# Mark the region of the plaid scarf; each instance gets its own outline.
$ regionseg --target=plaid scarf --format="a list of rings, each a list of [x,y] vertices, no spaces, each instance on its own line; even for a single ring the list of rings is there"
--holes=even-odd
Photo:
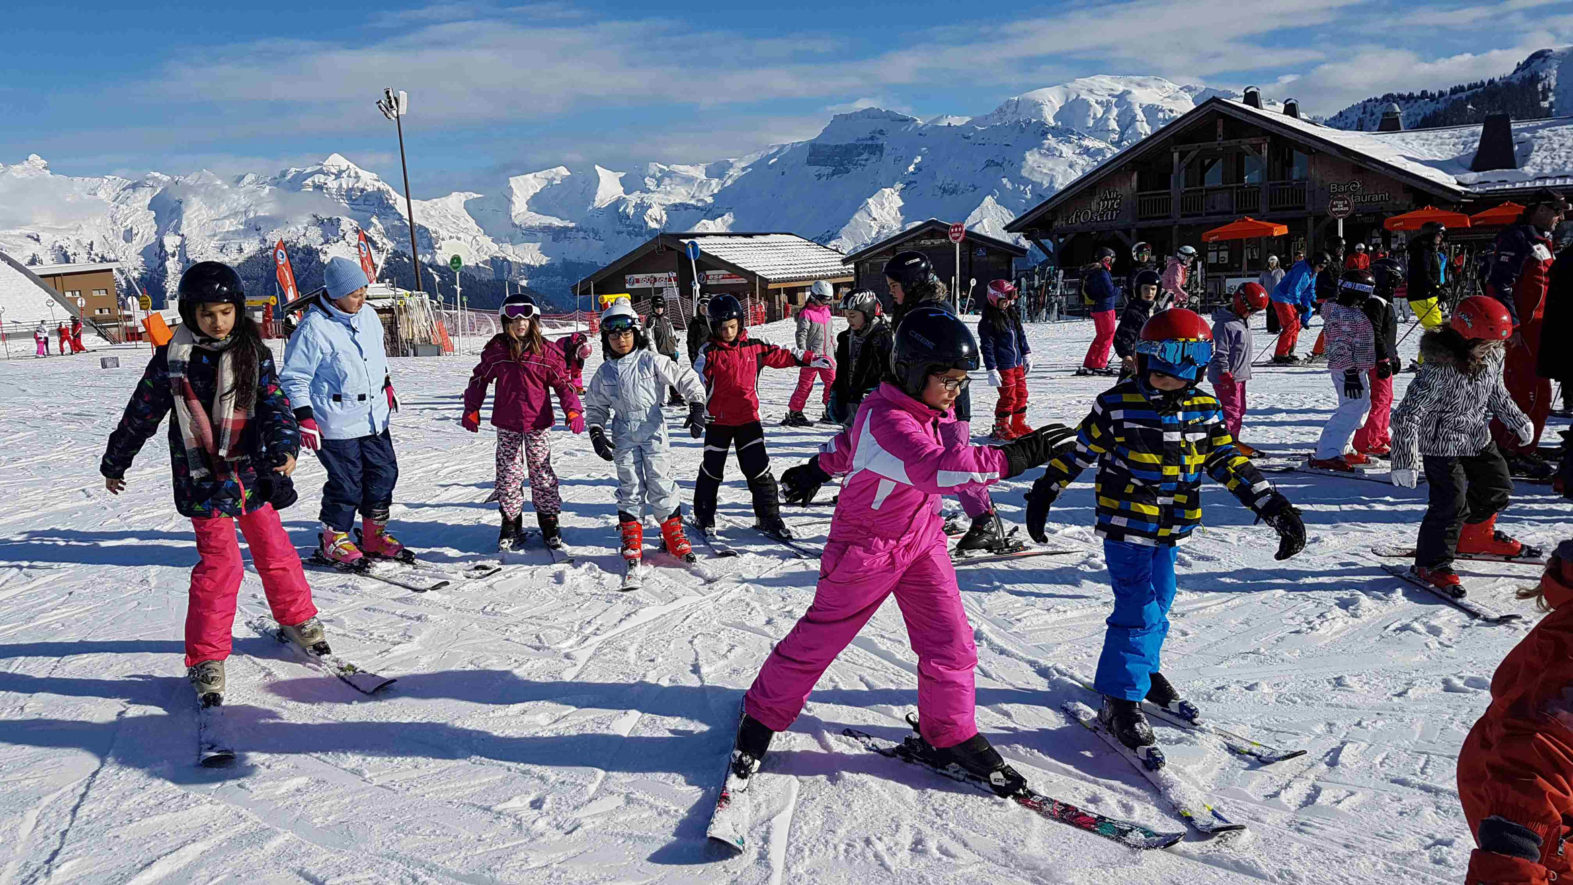
[[[174,409],[191,474],[194,479],[207,479],[216,472],[221,480],[232,475],[232,463],[243,455],[236,451],[254,407],[238,408],[231,339],[217,340],[197,335],[184,323],[175,330],[167,352],[168,374],[172,388]],[[187,375],[187,368],[194,348],[220,353],[219,364],[215,380],[215,398],[211,406],[200,401]],[[221,416],[216,423],[211,416]]]

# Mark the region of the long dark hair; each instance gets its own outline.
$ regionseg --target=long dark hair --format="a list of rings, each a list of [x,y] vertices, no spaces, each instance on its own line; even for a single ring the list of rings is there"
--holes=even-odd
[[[236,407],[248,413],[254,410],[259,380],[259,369],[261,354],[265,347],[258,326],[242,309],[238,309],[236,322],[228,337],[232,342],[227,346],[233,353],[233,364],[235,379]]]
[[[981,306],[982,310],[981,314],[983,321],[988,323],[997,332],[1006,332],[1013,323],[1013,318],[1016,305],[1014,299],[1008,309],[1002,309],[994,305],[986,296]]]

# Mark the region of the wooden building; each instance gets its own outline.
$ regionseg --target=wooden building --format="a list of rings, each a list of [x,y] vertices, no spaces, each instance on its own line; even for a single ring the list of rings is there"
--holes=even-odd
[[[573,289],[582,309],[599,310],[597,296],[616,293],[628,293],[637,306],[655,294],[663,294],[671,305],[681,303],[681,310],[670,310],[673,320],[682,326],[693,309],[694,271],[699,273],[699,291],[705,295],[733,294],[746,304],[763,305],[767,322],[786,317],[789,308],[804,304],[808,289],[816,280],[826,280],[843,292],[854,279],[842,253],[793,234],[781,233],[693,232],[660,234],[576,283]],[[685,242],[696,242],[701,252],[693,262],[685,255]]]
[[[970,294],[976,300],[986,288],[989,281],[996,279],[1015,279],[1014,261],[1026,256],[1028,250],[1013,243],[968,230],[960,248],[960,274],[956,273],[956,245],[948,239],[949,223],[930,218],[899,233],[861,249],[844,259],[854,270],[853,288],[873,290],[888,309],[892,304],[883,271],[884,264],[898,252],[911,250],[925,254],[934,267],[936,276],[949,286],[952,279],[959,279],[964,301],[969,281],[977,279],[977,289]]]
[[[118,262],[39,265],[30,266],[28,270],[62,295],[73,311],[87,321],[106,327],[114,326],[123,313],[117,287],[116,274]]]
[[[1511,124],[1504,117],[1479,125],[1404,131],[1397,119],[1383,122],[1387,131],[1361,132],[1333,129],[1300,118],[1291,101],[1282,112],[1263,109],[1253,92],[1243,102],[1214,97],[1114,156],[1010,223],[1006,230],[1029,237],[1068,270],[1090,262],[1099,246],[1115,248],[1118,274],[1129,267],[1131,246],[1140,240],[1150,243],[1160,260],[1185,243],[1200,250],[1214,290],[1244,267],[1258,273],[1269,253],[1278,255],[1286,268],[1298,254],[1316,250],[1341,228],[1347,243],[1364,242],[1373,249],[1402,247],[1402,236],[1383,229],[1385,218],[1428,205],[1474,213],[1541,188],[1573,183],[1573,117]],[[1289,234],[1280,238],[1203,244],[1200,234],[1244,216],[1287,225]],[[1536,142],[1550,147],[1524,151]]]

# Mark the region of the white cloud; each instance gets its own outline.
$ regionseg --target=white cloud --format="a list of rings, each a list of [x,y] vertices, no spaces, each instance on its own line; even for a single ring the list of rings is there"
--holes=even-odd
[[[84,191],[83,187],[64,176],[43,175],[20,177],[0,175],[0,230],[25,227],[36,228],[70,228],[103,218],[109,211],[110,203]]]
[[[1297,97],[1308,112],[1323,114],[1333,113],[1355,102],[1384,93],[1446,88],[1455,84],[1507,74],[1533,50],[1521,47],[1479,53],[1468,53],[1428,60],[1411,51],[1371,45],[1349,46],[1349,54],[1315,67],[1304,74],[1286,77],[1278,82],[1279,97]]]

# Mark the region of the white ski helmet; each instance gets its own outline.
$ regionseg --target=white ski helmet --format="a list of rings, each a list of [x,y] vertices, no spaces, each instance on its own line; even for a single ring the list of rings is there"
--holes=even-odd
[[[637,326],[639,319],[628,298],[617,298],[602,312],[600,320],[603,325],[609,320],[615,317],[627,317],[632,319]]]
[[[828,302],[832,300],[834,296],[834,290],[832,285],[828,281],[822,280],[818,280],[813,283],[810,289],[809,296],[811,300],[823,302]]]

